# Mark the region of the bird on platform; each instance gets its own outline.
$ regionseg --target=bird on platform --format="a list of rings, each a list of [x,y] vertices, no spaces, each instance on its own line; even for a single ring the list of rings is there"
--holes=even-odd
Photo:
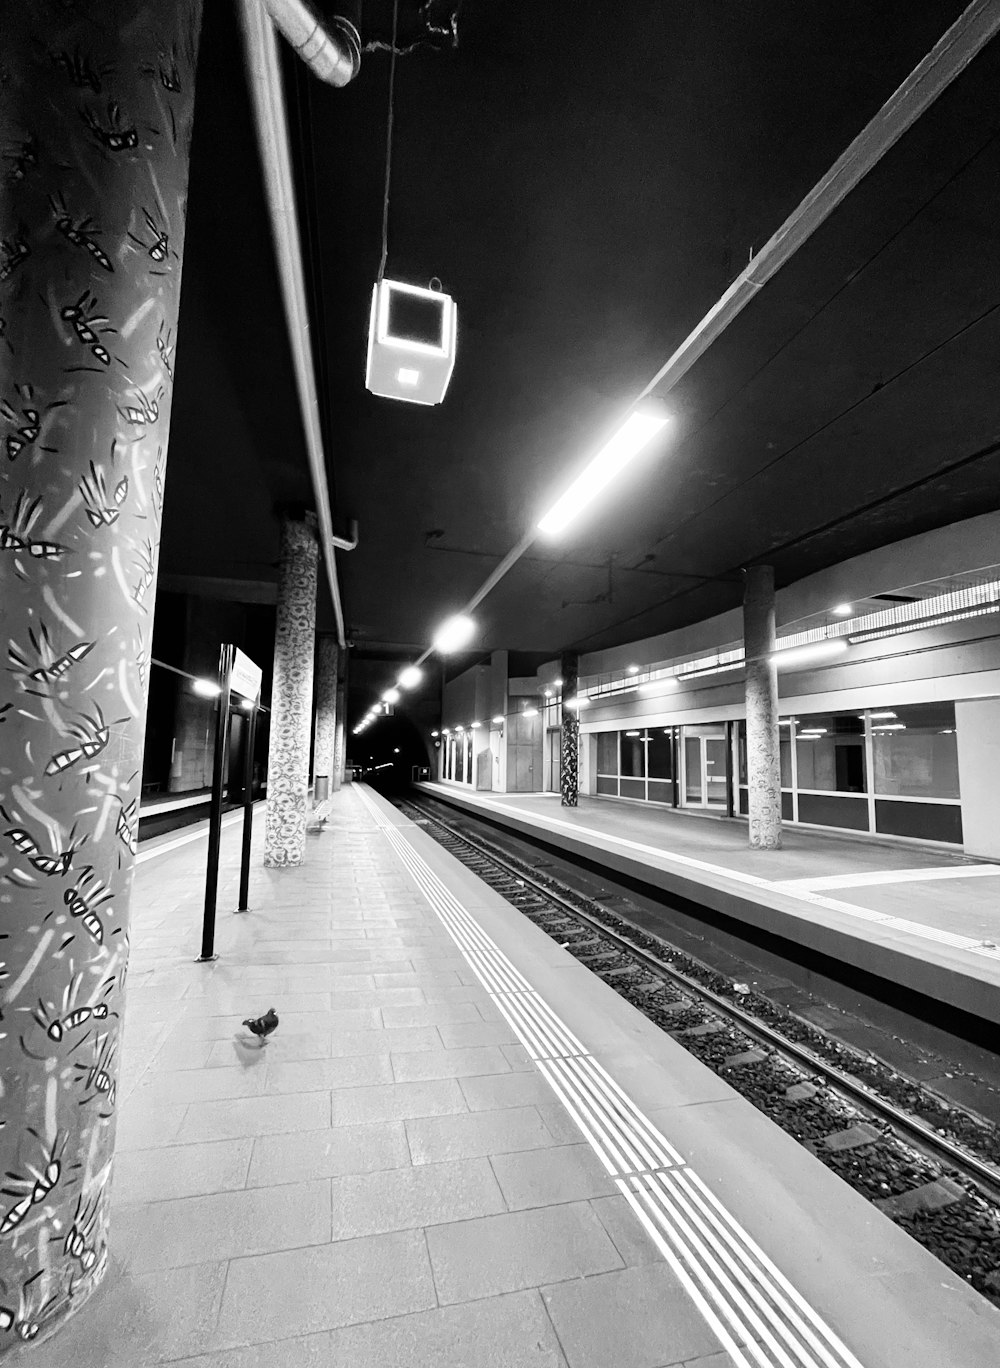
[[[262,1046],[266,1043],[266,1037],[276,1029],[279,1023],[279,1019],[272,1006],[265,1014],[257,1018],[246,1019],[241,1023],[259,1038]]]

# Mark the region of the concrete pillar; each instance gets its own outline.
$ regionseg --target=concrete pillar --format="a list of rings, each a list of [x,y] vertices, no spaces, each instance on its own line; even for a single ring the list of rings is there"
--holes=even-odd
[[[332,791],[339,791],[343,780],[345,771],[345,718],[346,696],[346,682],[341,678],[338,682],[336,692],[336,713],[334,751],[334,760],[331,787]]]
[[[578,806],[579,780],[579,712],[567,706],[568,701],[576,698],[578,690],[578,675],[579,659],[577,653],[564,653],[561,658],[560,670],[563,682],[562,687],[560,775],[561,805],[571,807]]]
[[[749,810],[749,844],[751,848],[778,849],[782,843],[779,733],[776,667],[773,658],[775,639],[774,575],[772,566],[752,566],[747,569],[743,610],[746,665],[745,699],[746,705],[748,794]]]
[[[318,558],[315,515],[307,514],[303,521],[284,518],[282,528],[269,744],[264,867],[298,866],[302,863],[305,846],[313,690],[313,665]]]
[[[323,788],[328,793],[334,789],[335,760],[335,745],[337,714],[337,677],[339,652],[336,637],[322,635],[317,641],[316,662],[316,709],[313,772],[316,782],[316,796]],[[318,783],[325,778],[326,784]]]
[[[133,875],[160,530],[178,318],[201,0],[80,0],[71,5],[12,4],[4,7],[0,125],[3,129],[3,188],[0,200],[0,596],[5,658],[0,680],[0,1166],[0,1355],[22,1341],[42,1339],[89,1299],[107,1268],[110,1190],[129,938],[129,896]]]

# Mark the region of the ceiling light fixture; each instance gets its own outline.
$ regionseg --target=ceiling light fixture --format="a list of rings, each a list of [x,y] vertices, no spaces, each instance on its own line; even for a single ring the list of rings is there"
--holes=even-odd
[[[631,411],[621,426],[537,524],[538,531],[548,534],[558,534],[595,498],[652,439],[668,421],[667,415],[652,408],[644,408]]]
[[[406,689],[410,689],[414,688],[421,683],[423,676],[422,671],[414,665],[410,665],[401,672],[398,679],[398,685]]]
[[[401,695],[398,688],[392,687],[382,694],[382,700],[386,703],[392,705],[396,704],[399,700]]]
[[[207,698],[213,698],[218,696],[221,691],[220,686],[215,682],[205,679],[198,678],[194,680],[192,687],[195,693]]]
[[[632,664],[627,667],[627,671],[629,675],[633,675],[638,674],[640,670],[640,666]]]
[[[475,621],[463,614],[456,614],[447,620],[437,631],[432,644],[434,650],[441,654],[449,654],[458,650],[470,640],[476,630]]]
[[[481,723],[478,721],[473,721],[469,724],[471,729],[477,729],[481,727]]]
[[[497,724],[502,725],[505,719],[503,715],[497,715],[491,719],[493,724]]]
[[[770,657],[779,669],[819,660],[846,652],[849,644],[841,638],[816,641],[803,646],[775,650]]]
[[[871,711],[869,715],[873,721],[881,719],[894,720],[898,717],[894,711],[888,710],[881,710],[879,711]]]
[[[521,716],[530,718],[538,715],[536,708],[527,708],[522,710]]]
[[[854,611],[853,605],[849,603],[841,603],[834,606],[831,611],[834,615],[842,617],[848,617],[852,615]]]
[[[639,692],[643,694],[651,694],[656,693],[665,688],[670,689],[679,687],[679,682],[677,676],[664,676],[651,680],[639,685]]]

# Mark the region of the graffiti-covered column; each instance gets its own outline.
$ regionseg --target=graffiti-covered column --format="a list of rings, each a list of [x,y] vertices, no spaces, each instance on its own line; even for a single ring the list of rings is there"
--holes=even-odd
[[[317,799],[334,789],[335,749],[337,714],[337,676],[339,652],[336,637],[322,636],[318,638],[316,654],[316,702],[313,771],[315,777]]]
[[[743,610],[746,669],[745,695],[746,705],[749,844],[751,848],[778,849],[782,843],[782,828],[777,680],[773,655],[775,644],[775,611],[773,567],[764,565],[747,568]]]
[[[342,673],[338,680],[336,695],[336,716],[334,758],[334,764],[331,787],[332,791],[340,790],[345,770],[345,718],[346,696],[346,682]],[[343,660],[340,665],[343,669]]]
[[[282,528],[269,741],[264,865],[268,867],[297,866],[303,862],[308,805],[309,758],[311,731],[318,550],[315,515],[307,514],[304,520],[284,518]]]
[[[577,653],[564,653],[561,658],[561,669],[562,685],[560,779],[561,805],[573,807],[578,806],[579,776],[579,711],[568,704],[577,700],[579,659]]]
[[[0,177],[0,587],[4,657],[0,671],[0,1170],[0,1354],[19,1342],[43,1337],[89,1298],[107,1267],[109,1198],[129,935],[128,903],[134,864],[153,612],[178,316],[200,0],[80,0],[72,5],[15,3],[3,6],[0,64]]]

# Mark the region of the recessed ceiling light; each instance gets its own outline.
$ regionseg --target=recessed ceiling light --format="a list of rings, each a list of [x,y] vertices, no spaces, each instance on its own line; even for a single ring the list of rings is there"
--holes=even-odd
[[[627,667],[627,671],[629,675],[634,675],[639,673],[640,667],[634,664]]]
[[[853,605],[845,602],[836,605],[832,608],[831,612],[835,615],[843,617],[848,617],[852,615],[854,611]]]

